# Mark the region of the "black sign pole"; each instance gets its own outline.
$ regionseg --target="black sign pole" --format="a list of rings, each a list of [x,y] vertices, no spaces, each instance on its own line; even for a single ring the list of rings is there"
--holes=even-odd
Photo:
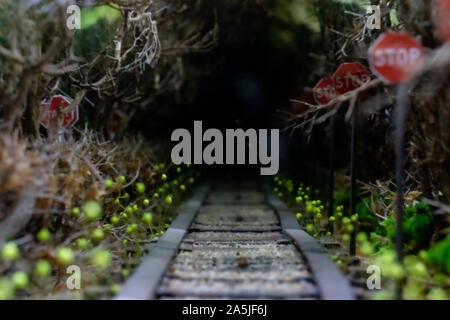
[[[396,245],[397,259],[400,264],[403,260],[403,222],[404,200],[404,160],[405,138],[404,139],[405,131],[405,127],[407,96],[407,84],[399,84],[397,87],[397,105],[395,122],[396,130],[396,182],[397,186],[396,203]]]
[[[330,137],[329,144],[330,142],[329,149],[329,189],[330,187],[329,194],[329,202],[328,200],[329,208],[329,215],[330,217],[334,215],[334,181],[335,169],[334,160],[335,146],[334,148],[335,140],[334,136],[335,134],[335,128],[336,114],[332,114],[330,121]],[[329,221],[329,231],[333,233],[333,223]]]
[[[313,129],[311,132],[312,156],[312,172],[311,187],[310,185],[311,190],[311,194],[314,200],[315,195],[316,181],[316,172],[317,168],[316,159],[316,137],[314,136]]]
[[[349,212],[349,216],[355,215],[356,199],[357,188],[356,181],[356,173],[357,169],[356,152],[357,137],[358,115],[358,109],[356,103],[357,96],[353,96],[351,101],[352,115],[351,141],[351,148],[350,171],[351,180],[350,187],[350,197]],[[354,256],[356,252],[356,243],[355,239],[356,229],[355,227],[350,237],[349,255]]]

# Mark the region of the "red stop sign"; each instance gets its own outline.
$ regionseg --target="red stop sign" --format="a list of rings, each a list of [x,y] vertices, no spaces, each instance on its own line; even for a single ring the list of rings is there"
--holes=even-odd
[[[385,82],[389,84],[403,83],[411,80],[414,76],[423,66],[423,62],[422,46],[417,40],[406,33],[389,32],[380,36],[377,41],[373,44],[369,50],[369,60],[372,71]]]
[[[344,94],[352,91],[358,88],[368,81],[370,80],[370,73],[362,64],[355,62],[357,63],[345,63],[341,64],[335,73],[332,78],[333,79],[336,91],[339,94]]]
[[[335,98],[337,97],[336,91],[334,86],[334,82],[332,78],[328,77],[321,80],[316,85],[313,90],[314,96],[315,101],[320,105],[325,105],[327,104]]]
[[[122,116],[119,112],[115,111],[110,114],[108,125],[108,130],[111,137],[115,136],[119,131],[123,117]]]
[[[69,113],[64,113],[64,110],[68,108],[72,102],[71,99],[61,95],[53,96],[49,103],[43,103],[41,106],[41,124],[46,128],[53,127],[57,127],[60,123],[63,128],[70,128],[77,122],[79,118],[79,114],[78,105]]]
[[[303,92],[298,99],[291,104],[291,109],[292,113],[297,114],[301,114],[309,109],[308,103],[310,105],[315,105],[316,103],[315,99],[314,98],[314,93],[312,89],[310,88],[305,88]]]
[[[436,3],[436,31],[439,38],[443,41],[450,41],[450,0],[438,0]]]

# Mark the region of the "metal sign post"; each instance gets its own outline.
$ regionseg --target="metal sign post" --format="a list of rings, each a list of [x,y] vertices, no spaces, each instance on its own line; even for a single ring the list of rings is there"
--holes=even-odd
[[[337,93],[342,95],[354,91],[371,79],[370,72],[361,64],[357,62],[350,63],[344,63],[339,66],[332,78],[334,82]],[[354,94],[351,99],[350,110],[352,113],[351,138],[350,172],[351,179],[350,188],[350,194],[349,217],[355,214],[357,188],[356,178],[357,172],[357,160],[356,158],[357,148],[358,112],[356,101],[360,98],[360,94]],[[351,234],[349,249],[349,255],[354,256],[356,252],[356,228],[354,228]]]
[[[333,114],[330,119],[330,129],[329,152],[329,189],[330,187],[329,194],[329,216],[334,216],[334,185],[335,165],[334,161],[335,145],[334,147],[335,141],[334,137],[335,133],[336,114]],[[334,223],[330,222],[328,228],[330,232],[333,232],[333,224]]]
[[[337,96],[334,82],[332,78],[325,78],[320,80],[313,90],[314,98],[316,102],[320,105],[325,105],[331,102]],[[329,183],[329,216],[334,215],[334,144],[335,124],[335,120],[336,114],[332,114],[330,121],[330,135],[329,158],[329,168],[330,172]],[[330,232],[334,231],[333,230],[333,223],[330,222],[328,227]]]
[[[372,71],[387,84],[397,84],[397,104],[395,121],[396,135],[396,181],[397,185],[396,202],[396,247],[397,259],[399,263],[403,263],[403,223],[404,201],[404,168],[405,128],[407,97],[408,92],[407,88],[407,84],[421,69],[424,63],[422,46],[415,38],[404,32],[390,32],[382,34],[369,50],[369,59]]]

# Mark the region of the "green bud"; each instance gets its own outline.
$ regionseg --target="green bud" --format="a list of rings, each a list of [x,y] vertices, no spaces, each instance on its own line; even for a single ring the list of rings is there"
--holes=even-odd
[[[57,252],[56,257],[59,263],[63,265],[67,265],[71,264],[74,260],[75,257],[73,251],[69,248],[59,248]]]
[[[431,289],[427,296],[427,299],[432,300],[448,300],[449,298],[449,297],[444,289],[440,288],[435,288]]]
[[[72,216],[77,217],[80,215],[80,209],[76,207],[72,209],[71,212]]]
[[[94,253],[92,259],[92,263],[96,268],[101,269],[103,270],[108,268],[111,264],[112,258],[110,252],[106,250],[101,250]]]
[[[88,201],[90,202],[85,203],[83,207],[83,210],[88,221],[94,221],[100,219],[102,215],[102,208],[97,202],[93,201]]]
[[[18,246],[13,242],[9,242],[5,244],[2,250],[2,257],[6,260],[17,260],[20,256],[20,252]]]
[[[143,222],[148,225],[151,225],[152,223],[152,214],[148,212],[146,213],[144,213],[142,217],[142,222]]]
[[[98,228],[96,229],[92,232],[92,237],[95,242],[99,242],[103,240],[104,238],[104,231],[102,229]]]
[[[12,274],[12,280],[16,289],[24,289],[29,283],[29,279],[28,275],[25,272],[19,271]]]
[[[0,278],[0,300],[9,300],[14,299],[15,293],[15,288],[13,282],[6,278]]]
[[[146,188],[144,184],[145,183],[138,182],[140,183],[136,183],[136,191],[141,194],[143,194],[145,192]]]
[[[343,234],[342,239],[343,241],[347,243],[350,242],[350,235],[346,233],[347,234]]]
[[[360,251],[362,255],[369,256],[373,254],[374,253],[374,249],[372,245],[368,242],[366,241],[362,243],[359,250]]]
[[[360,243],[366,242],[368,240],[367,235],[367,234],[363,232],[359,232],[356,238],[356,240],[359,244]]]
[[[135,232],[135,230],[136,232],[138,227],[137,224],[133,223],[133,224],[128,225],[126,229],[126,233],[129,234],[131,234]]]
[[[113,216],[112,216],[110,220],[111,224],[114,224],[112,225],[117,226],[120,222],[120,217],[119,217],[115,215]]]
[[[86,250],[88,246],[88,240],[84,238],[81,238],[77,239],[77,245],[80,250]]]
[[[352,233],[354,230],[354,226],[352,224],[348,224],[346,227],[346,231],[349,233]]]
[[[118,284],[113,284],[111,287],[111,293],[114,295],[118,295],[121,291],[122,287]]]
[[[44,260],[38,260],[35,266],[35,274],[41,277],[46,277],[50,275],[52,271],[52,269],[51,265],[48,261]]]
[[[50,240],[51,236],[50,231],[48,229],[44,228],[40,230],[37,235],[37,239],[42,242],[46,242]]]
[[[350,224],[351,220],[347,217],[344,217],[342,220],[342,222],[345,226],[346,225]]]
[[[419,258],[425,261],[427,261],[428,257],[428,252],[424,250],[421,250],[419,253]]]
[[[108,189],[112,188],[114,186],[114,182],[110,179],[107,179],[105,182],[105,188]]]

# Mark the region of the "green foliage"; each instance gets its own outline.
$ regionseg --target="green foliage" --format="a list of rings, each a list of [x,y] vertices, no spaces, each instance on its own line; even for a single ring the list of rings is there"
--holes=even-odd
[[[450,275],[450,237],[449,237],[437,244],[429,250],[428,255],[428,262],[437,269]]]
[[[85,57],[89,59],[93,59],[97,55],[104,50],[108,50],[109,54],[113,55],[113,43],[115,31],[120,23],[120,19],[116,18],[107,18],[105,15],[97,13],[96,8],[88,11],[82,11],[81,20],[82,24],[81,29],[75,33],[75,42],[76,54],[79,56]],[[111,10],[118,12],[117,10],[111,8]]]
[[[414,250],[425,248],[429,248],[428,247],[430,243],[433,231],[432,223],[432,219],[431,215],[419,214],[415,214],[408,219],[403,223],[404,236],[407,242],[411,245]]]
[[[81,12],[81,25],[82,29],[88,28],[96,24],[98,21],[103,19],[110,23],[113,22],[121,17],[120,11],[109,6],[100,6],[90,9],[83,9]]]
[[[287,180],[285,183],[285,187],[289,193],[292,193],[294,189],[294,184],[292,180]]]
[[[311,30],[318,32],[320,29],[320,25],[318,20],[316,16],[314,15],[313,8],[309,2],[305,1],[297,1],[283,0],[281,1],[277,1],[277,6],[275,12],[276,16],[284,22],[288,24],[300,25],[301,24],[307,25]]]
[[[338,206],[343,205],[344,207],[348,207],[348,205],[350,197],[350,190],[347,186],[347,188],[338,190],[334,192],[334,202],[335,206]]]
[[[356,205],[356,211],[358,215],[361,222],[368,223],[371,225],[376,225],[378,221],[374,214],[373,214],[369,205],[371,203],[371,199],[370,197],[366,197],[360,202]]]
[[[407,247],[407,251],[411,251],[415,252],[421,249],[428,248],[433,234],[433,219],[429,206],[423,203],[420,203],[414,206],[411,206],[405,209],[403,226],[404,240]],[[377,235],[385,236],[393,243],[396,237],[396,225],[394,217],[390,217],[379,224],[379,226],[376,231]]]

